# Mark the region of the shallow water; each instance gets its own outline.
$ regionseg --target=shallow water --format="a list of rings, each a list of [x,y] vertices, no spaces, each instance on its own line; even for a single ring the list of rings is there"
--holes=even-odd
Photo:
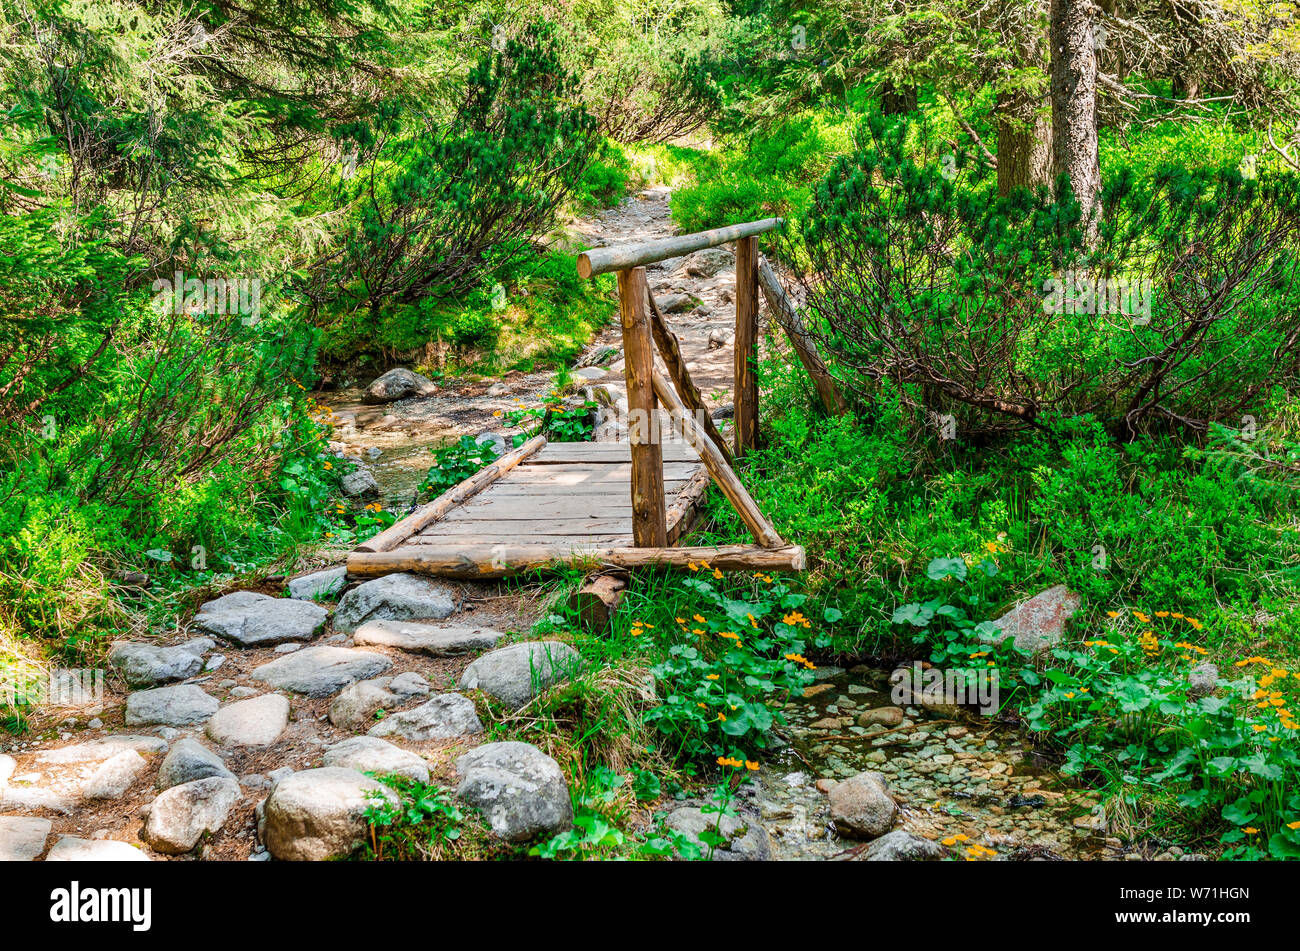
[[[943,717],[918,707],[896,704],[891,697],[887,670],[856,668],[851,672],[831,668],[819,670],[819,681],[786,708],[788,742],[764,771],[759,802],[776,859],[827,859],[859,849],[865,844],[837,836],[832,825],[828,796],[817,787],[818,779],[841,780],[867,770],[883,773],[901,810],[894,826],[935,841],[967,836],[948,847],[955,857],[964,858],[964,848],[976,842],[997,852],[997,858],[1041,858],[1094,859],[1118,856],[1117,840],[1104,840],[1093,812],[1099,802],[1095,794],[1073,787],[1068,780],[1046,767],[1011,728],[978,714]],[[865,711],[898,706],[904,715],[896,726],[858,723]]]

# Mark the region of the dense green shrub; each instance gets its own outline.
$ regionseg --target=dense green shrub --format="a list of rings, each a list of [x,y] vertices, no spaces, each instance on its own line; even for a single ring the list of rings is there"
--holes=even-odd
[[[1065,582],[1083,594],[1092,612],[1122,604],[1168,606],[1216,623],[1226,639],[1247,646],[1257,610],[1277,615],[1282,626],[1296,613],[1291,599],[1300,580],[1300,535],[1289,525],[1298,487],[1294,475],[1280,469],[1272,479],[1249,468],[1257,463],[1224,450],[1188,448],[1175,434],[1151,434],[1125,444],[1115,442],[1096,419],[1055,420],[1048,427],[973,443],[943,439],[895,385],[886,380],[870,409],[856,416],[827,418],[816,410],[799,371],[767,367],[764,422],[768,446],[750,456],[745,485],[785,537],[806,547],[810,561],[809,588],[814,594],[838,598],[852,623],[840,638],[844,649],[884,649],[895,640],[888,618],[895,605],[932,596],[916,586],[926,564],[935,557],[996,558],[998,574],[980,583],[991,612],[1052,585]],[[724,502],[713,508],[720,544],[745,538],[744,526]],[[1273,431],[1256,437],[1282,458],[1284,444]]]
[[[490,256],[497,267],[530,254],[534,239],[547,231],[600,144],[593,119],[576,99],[576,78],[565,69],[556,27],[541,19],[506,44],[504,51],[484,56],[468,75],[461,105],[448,119],[398,114],[368,169],[343,185],[345,203],[358,205],[358,218],[327,281],[366,304],[374,317],[389,299],[409,304],[428,294],[456,295],[482,282]]]
[[[1266,410],[1271,385],[1293,386],[1300,357],[1296,312],[1300,289],[1300,189],[1290,175],[1244,179],[1236,165],[1213,171],[1166,168],[1145,182],[1126,172],[1112,177],[1103,196],[1104,222],[1096,247],[1084,247],[1078,207],[1062,182],[1059,201],[1022,189],[997,199],[986,171],[966,171],[959,158],[908,150],[906,122],[888,124],[877,114],[863,123],[857,152],[840,160],[821,184],[803,230],[810,261],[807,301],[847,384],[866,396],[883,377],[904,385],[907,396],[966,436],[1008,427],[1042,426],[1052,412],[1095,415],[1121,436],[1176,426],[1204,432],[1211,422],[1235,423]]]
[[[588,166],[574,189],[574,203],[580,210],[587,211],[616,206],[623,197],[634,174],[630,160],[621,148],[606,140],[597,156]]]

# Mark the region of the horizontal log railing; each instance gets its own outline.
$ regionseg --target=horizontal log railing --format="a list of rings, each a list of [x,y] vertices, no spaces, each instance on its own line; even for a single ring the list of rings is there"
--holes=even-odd
[[[766,233],[782,227],[783,219],[774,217],[757,221],[636,244],[630,244],[594,249],[579,254],[577,261],[578,274],[585,280],[599,274],[630,269]]]

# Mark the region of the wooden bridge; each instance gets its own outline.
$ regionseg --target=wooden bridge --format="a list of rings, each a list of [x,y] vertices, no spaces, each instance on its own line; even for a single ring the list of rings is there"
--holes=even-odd
[[[767,264],[757,254],[757,236],[781,226],[776,218],[638,244],[595,249],[578,257],[578,272],[585,278],[613,271],[617,273],[628,406],[627,442],[548,443],[541,435],[531,439],[357,548],[347,559],[348,574],[362,578],[407,571],[463,579],[489,579],[564,565],[623,573],[631,569],[684,568],[703,561],[720,570],[798,571],[806,567],[803,549],[786,543],[762,514],[733,469],[732,460],[756,444],[758,437],[758,392],[755,372],[760,284],[829,409],[843,410],[828,374]],[[690,377],[677,340],[655,304],[647,282],[645,265],[734,241],[736,245],[736,313],[734,395],[734,448],[722,438]],[[753,536],[754,544],[707,547],[679,546],[696,519],[710,481],[729,499]],[[668,375],[655,368],[656,348]]]

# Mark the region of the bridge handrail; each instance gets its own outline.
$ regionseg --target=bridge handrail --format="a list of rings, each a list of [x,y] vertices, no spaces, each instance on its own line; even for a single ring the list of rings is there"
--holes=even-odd
[[[755,221],[636,244],[627,244],[593,249],[577,255],[577,271],[585,280],[599,274],[641,266],[775,230],[782,226],[783,219],[774,217]]]

